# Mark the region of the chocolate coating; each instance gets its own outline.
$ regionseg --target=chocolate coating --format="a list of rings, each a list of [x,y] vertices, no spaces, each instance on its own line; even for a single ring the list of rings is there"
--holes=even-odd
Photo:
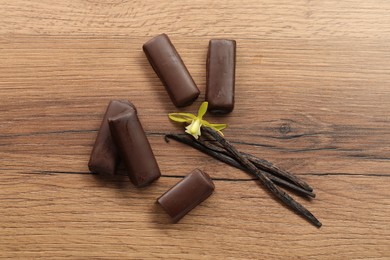
[[[140,187],[145,186],[149,184],[160,177],[160,171],[151,147],[136,113],[134,110],[128,110],[114,117],[110,117],[108,120],[111,132],[111,134],[126,168],[130,179],[135,186]]]
[[[119,156],[116,147],[112,139],[108,123],[108,118],[119,114],[125,111],[130,110],[135,111],[135,108],[131,102],[127,101],[121,101],[115,100],[110,102],[108,106],[102,121],[93,147],[88,165],[90,171],[101,174],[114,175],[119,158]]]
[[[194,208],[211,195],[215,187],[209,175],[199,169],[195,169],[188,175],[160,197],[157,201],[169,215],[174,223],[178,222],[178,221]]]
[[[208,108],[211,113],[224,114],[231,112],[234,108],[235,77],[236,42],[235,40],[216,39],[209,41],[209,46],[206,69],[206,101],[208,101]]]
[[[149,62],[164,85],[173,103],[178,107],[189,105],[199,96],[200,92],[180,56],[166,34],[161,34],[151,39],[143,45],[143,50]]]

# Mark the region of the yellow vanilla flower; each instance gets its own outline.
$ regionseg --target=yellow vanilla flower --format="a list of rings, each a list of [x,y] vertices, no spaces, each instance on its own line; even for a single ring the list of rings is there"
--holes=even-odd
[[[225,124],[212,124],[202,119],[205,114],[206,114],[208,106],[208,102],[203,102],[200,107],[198,111],[198,115],[196,117],[194,114],[188,113],[172,113],[168,114],[168,117],[173,121],[181,123],[185,123],[190,124],[184,128],[186,128],[185,132],[191,135],[196,139],[198,139],[201,134],[201,129],[202,125],[206,127],[209,127],[213,129],[223,135],[221,131],[222,130],[226,128],[228,126]]]

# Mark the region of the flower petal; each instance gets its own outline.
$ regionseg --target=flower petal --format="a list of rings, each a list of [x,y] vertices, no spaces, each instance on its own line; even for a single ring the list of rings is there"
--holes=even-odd
[[[188,113],[171,113],[167,115],[171,120],[176,122],[185,123],[183,122],[190,123],[194,118],[195,120],[196,116],[192,114]]]
[[[186,123],[188,124],[185,128],[185,132],[191,135],[196,139],[198,139],[201,134],[201,130],[202,124],[203,126],[211,128],[216,131],[223,136],[223,133],[220,131],[224,129],[228,126],[225,124],[211,124],[205,120],[201,118],[206,114],[208,106],[208,102],[202,102],[202,103],[198,111],[198,116],[196,116],[190,113],[172,113],[168,114],[168,117],[173,121],[182,123]]]
[[[201,131],[200,129],[202,125],[201,121],[198,119],[194,120],[193,120],[191,124],[185,127],[186,128],[185,132],[191,135],[196,139],[201,135]]]
[[[202,122],[202,124],[208,127],[213,128],[219,131],[220,131],[226,128],[227,126],[227,124],[214,124],[207,122],[209,121],[204,120],[200,121]]]
[[[208,106],[208,102],[202,102],[202,103],[198,111],[198,118],[201,119],[202,119],[202,117],[206,114]]]
[[[218,129],[220,131],[226,128],[227,126],[227,124],[209,124],[209,126],[215,129]]]

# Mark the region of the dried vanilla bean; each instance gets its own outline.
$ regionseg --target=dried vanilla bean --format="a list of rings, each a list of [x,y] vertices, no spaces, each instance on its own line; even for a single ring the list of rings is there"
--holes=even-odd
[[[186,144],[214,158],[229,165],[247,172],[257,177],[255,173],[249,169],[241,165],[238,161],[234,159],[229,155],[213,149],[204,145],[204,143],[199,142],[190,136],[186,134],[166,134],[165,139],[168,143],[168,139],[172,139],[179,142]],[[281,185],[299,193],[313,198],[315,197],[315,194],[285,180],[271,174],[263,171],[264,174],[272,181],[276,184]]]
[[[273,165],[272,163],[249,154],[241,152],[241,154],[251,161],[256,167],[264,172],[268,172],[270,176],[281,177],[276,182],[285,186],[286,186],[286,182],[282,182],[284,178],[287,182],[289,187],[295,190],[305,194],[311,197],[315,197],[313,190],[306,182],[300,179],[296,176],[292,174]],[[188,142],[192,142],[191,141],[200,143],[204,146],[209,149],[228,156],[232,155],[224,148],[218,145],[219,143],[214,140],[206,139],[201,137],[196,141],[186,134],[175,134],[176,138],[175,140],[181,137],[188,139]],[[301,188],[301,189],[296,189],[297,186]],[[307,192],[301,192],[302,189]],[[202,152],[207,153],[207,150]],[[293,188],[291,184],[295,185]],[[234,164],[233,166],[237,168]]]
[[[165,139],[168,143],[168,139],[172,139],[179,142],[186,144],[218,160],[236,168],[243,170],[257,177],[255,173],[249,169],[241,165],[237,160],[233,159],[230,155],[223,153],[214,150],[209,147],[203,145],[203,143],[198,142],[194,139],[188,135],[184,134],[166,134]],[[264,174],[272,181],[276,184],[281,185],[299,193],[313,198],[316,197],[314,193],[306,190],[292,183],[271,174],[263,171]]]
[[[209,134],[223,146],[227,150],[244,166],[255,172],[260,181],[264,184],[264,186],[268,189],[278,198],[284,203],[288,206],[294,210],[317,227],[321,227],[322,225],[320,221],[309,211],[285,192],[277,187],[271,180],[258,169],[256,167],[250,160],[241,155],[241,153],[224,138],[219,134],[215,131],[211,129],[206,127],[202,127],[203,132],[205,132]]]
[[[270,173],[286,179],[295,184],[312,193],[313,189],[313,188],[309,186],[306,182],[300,179],[296,176],[292,174],[285,170],[281,169],[270,162],[268,161],[246,153],[240,152],[242,156],[246,157],[249,160],[259,169]],[[199,139],[199,143],[200,142],[209,148],[227,154],[229,153],[223,148],[214,144],[214,142],[210,142],[210,140],[207,140]]]

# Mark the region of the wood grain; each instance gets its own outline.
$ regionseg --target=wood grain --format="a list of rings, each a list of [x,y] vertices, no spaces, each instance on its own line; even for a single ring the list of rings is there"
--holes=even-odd
[[[112,0],[84,1],[78,0],[55,3],[51,1],[0,1],[0,192],[0,257],[25,259],[38,258],[168,258],[191,259],[208,258],[257,259],[390,259],[390,106],[390,1],[274,1],[124,1]],[[317,230],[276,201],[248,175],[175,142],[164,143],[163,133],[182,130],[167,120],[166,113],[177,111],[141,51],[142,44],[151,37],[164,31],[169,35],[202,92],[199,100],[182,111],[194,112],[205,97],[205,59],[209,39],[225,37],[237,40],[236,109],[226,117],[207,117],[211,121],[229,123],[224,135],[240,149],[267,159],[307,180],[317,190],[317,198],[311,201],[301,200],[325,225]],[[126,178],[103,180],[88,173],[87,162],[103,114],[109,100],[127,98],[134,102],[163,174],[156,184],[141,190],[133,188]],[[216,184],[216,193],[176,225],[169,224],[166,216],[154,203],[155,199],[195,167],[200,167],[212,176]]]

